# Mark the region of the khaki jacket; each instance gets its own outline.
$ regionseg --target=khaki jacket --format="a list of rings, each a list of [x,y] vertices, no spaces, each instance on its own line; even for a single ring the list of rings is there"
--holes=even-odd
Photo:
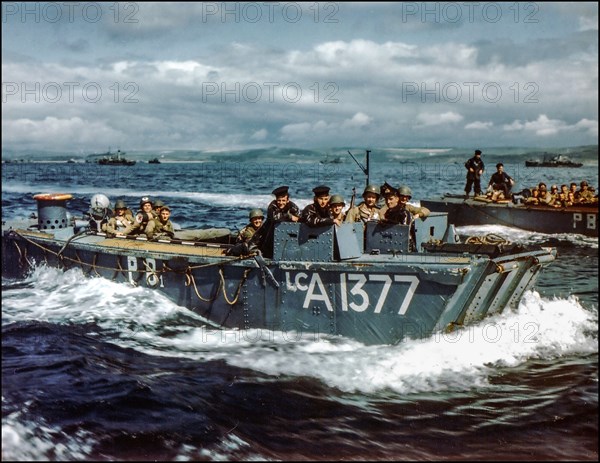
[[[348,210],[346,215],[345,222],[356,222],[361,221],[366,222],[370,220],[379,220],[380,216],[380,209],[375,206],[373,208],[369,208],[363,201],[360,204]]]
[[[419,219],[424,220],[430,214],[430,210],[425,207],[420,207],[414,206],[410,204],[406,204],[405,209],[412,214],[410,215],[413,216],[416,214],[419,214]],[[379,212],[380,217],[384,217],[388,209],[388,206],[383,206]]]
[[[246,242],[248,241],[253,237],[257,230],[252,224],[247,224],[239,233],[236,242],[238,243],[242,242]]]
[[[103,231],[104,231],[110,236],[114,236],[118,234],[124,234],[128,227],[132,226],[134,222],[133,216],[129,214],[125,214],[122,216],[115,216],[110,219],[107,224],[103,227]]]
[[[168,220],[164,224],[160,219],[156,218],[150,221],[149,221],[145,229],[145,233],[148,239],[170,238],[174,238],[174,228],[170,220]]]

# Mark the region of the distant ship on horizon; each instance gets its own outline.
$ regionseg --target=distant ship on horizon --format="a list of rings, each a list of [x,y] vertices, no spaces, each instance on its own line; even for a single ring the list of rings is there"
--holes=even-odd
[[[560,154],[558,155],[549,155],[548,153],[544,153],[544,158],[542,161],[538,160],[526,160],[525,164],[527,168],[528,167],[582,167],[584,163],[575,162],[565,155]]]
[[[119,150],[115,153],[111,153],[110,150],[106,153],[104,153],[103,157],[96,162],[100,165],[121,165],[128,166],[135,165],[136,161],[127,159],[122,156],[126,153]]]

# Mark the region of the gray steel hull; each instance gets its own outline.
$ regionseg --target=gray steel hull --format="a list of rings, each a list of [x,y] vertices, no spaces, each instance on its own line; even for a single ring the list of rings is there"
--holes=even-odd
[[[244,330],[264,329],[286,332],[292,341],[308,336],[312,339],[324,335],[339,335],[356,339],[366,344],[395,344],[405,339],[426,337],[437,331],[472,322],[517,304],[523,293],[533,285],[542,266],[554,260],[555,252],[546,248],[492,258],[483,254],[420,253],[364,254],[343,260],[308,261],[224,256],[224,245],[179,244],[115,238],[94,234],[73,238],[64,232],[51,234],[7,224],[2,237],[2,263],[4,277],[21,277],[34,265],[45,264],[66,269],[79,268],[89,277],[97,276],[161,291],[177,304],[188,308],[206,318],[211,327]],[[284,230],[288,235],[293,224]]]
[[[534,206],[516,205],[512,203],[502,204],[481,202],[472,199],[464,200],[462,196],[452,196],[448,195],[440,198],[421,200],[421,205],[433,211],[448,213],[448,221],[458,226],[496,224],[549,234],[568,233],[575,233],[598,238],[598,207],[579,207],[555,208],[540,206]]]

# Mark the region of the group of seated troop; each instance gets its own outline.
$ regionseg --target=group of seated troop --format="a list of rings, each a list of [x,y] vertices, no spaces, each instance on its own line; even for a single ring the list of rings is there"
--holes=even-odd
[[[171,209],[159,199],[153,201],[149,197],[145,196],[140,201],[140,209],[134,216],[123,200],[117,200],[115,204],[113,217],[110,218],[107,223],[102,225],[102,231],[111,237],[118,236],[144,235],[149,239],[173,238],[174,234],[174,227],[170,220]]]
[[[275,198],[267,207],[267,218],[268,226],[263,226],[264,216],[260,209],[254,209],[250,211],[249,216],[250,222],[238,233],[237,242],[241,243],[260,240],[274,223],[283,222],[301,222],[313,227],[340,225],[344,222],[375,221],[388,224],[410,224],[418,218],[424,219],[430,212],[427,208],[414,206],[407,203],[413,197],[410,188],[403,185],[395,189],[386,183],[381,188],[376,185],[368,185],[364,190],[362,195],[363,201],[344,212],[346,204],[342,196],[337,194],[330,195],[330,188],[325,185],[317,186],[312,190],[314,194],[313,202],[305,207],[302,211],[290,198],[288,186],[281,186],[271,191]],[[386,204],[380,207],[380,199],[382,195]]]
[[[396,189],[386,182],[381,188],[376,185],[367,185],[362,194],[363,201],[345,211],[346,203],[341,195],[330,195],[330,187],[323,185],[317,186],[312,190],[314,194],[313,202],[301,210],[290,198],[288,186],[280,186],[271,192],[276,198],[267,206],[267,218],[270,225],[280,222],[301,222],[313,227],[340,225],[344,222],[375,221],[387,224],[401,224],[408,225],[418,218],[424,219],[431,213],[427,208],[415,206],[407,203],[413,197],[410,187],[402,185]],[[122,199],[115,201],[113,216],[102,224],[101,230],[109,236],[145,236],[150,239],[174,238],[174,227],[170,219],[171,209],[159,199],[153,200],[146,196],[140,199],[140,210],[134,215]],[[249,214],[249,223],[238,233],[237,242],[247,242],[258,237],[257,231],[262,228],[265,217],[261,209],[252,209]],[[379,204],[382,196],[386,205]]]
[[[580,186],[578,190],[576,182],[569,183],[571,185],[562,184],[559,191],[558,185],[552,185],[549,192],[545,183],[541,182],[530,190],[531,194],[525,201],[525,204],[534,205],[544,205],[557,208],[582,205],[591,205],[598,204],[598,198],[593,187],[589,186],[587,181],[580,181]]]
[[[598,198],[593,187],[589,186],[587,181],[582,180],[578,190],[576,182],[571,182],[569,186],[562,184],[559,191],[558,185],[552,185],[549,192],[545,183],[541,181],[537,186],[530,189],[526,189],[521,192],[525,198],[525,204],[532,205],[544,205],[559,208],[580,205],[589,205],[598,203]],[[512,187],[515,182],[504,170],[503,163],[498,163],[496,166],[497,171],[492,175],[489,181],[486,197],[494,201],[510,200],[512,196]]]

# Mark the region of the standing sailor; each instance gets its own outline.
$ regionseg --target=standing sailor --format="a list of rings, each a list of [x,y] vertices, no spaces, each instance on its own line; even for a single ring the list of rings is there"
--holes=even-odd
[[[482,150],[476,150],[473,157],[468,160],[465,164],[465,168],[467,169],[466,181],[465,190],[465,199],[468,199],[472,185],[474,188],[474,195],[477,196],[482,195],[480,178],[484,171],[484,164],[481,158]]]

